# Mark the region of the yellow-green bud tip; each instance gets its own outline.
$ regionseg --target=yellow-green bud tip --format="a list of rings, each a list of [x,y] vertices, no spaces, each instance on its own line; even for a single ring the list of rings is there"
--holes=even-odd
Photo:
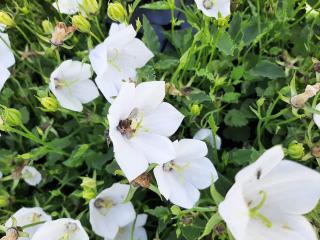
[[[122,23],[126,22],[127,16],[128,15],[126,10],[120,2],[117,2],[113,3],[109,3],[107,13],[108,11],[108,17],[114,21]]]

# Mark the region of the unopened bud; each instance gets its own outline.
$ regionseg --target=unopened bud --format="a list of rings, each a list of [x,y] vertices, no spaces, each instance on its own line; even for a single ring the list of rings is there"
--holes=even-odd
[[[191,107],[191,113],[193,116],[197,116],[201,114],[202,106],[203,105],[196,104],[192,104]]]
[[[98,0],[83,0],[82,4],[81,5],[82,9],[87,15],[91,14],[95,14],[97,13],[99,9],[99,5],[97,1]]]
[[[0,12],[0,24],[4,25],[8,27],[14,27],[15,25],[15,23],[13,19],[7,12],[1,11]]]
[[[46,97],[38,98],[40,102],[44,109],[42,110],[49,112],[55,112],[57,111],[59,107],[59,103],[58,102],[55,98],[50,96],[51,97]]]
[[[303,144],[296,141],[292,141],[289,145],[287,151],[288,149],[288,155],[294,159],[301,159],[304,155],[304,149]]]
[[[91,26],[89,21],[84,17],[81,15],[76,15],[72,17],[72,23],[75,28],[79,31],[85,33],[90,33]]]
[[[52,34],[52,33],[54,30],[54,28],[52,24],[49,20],[45,20],[43,21],[42,22],[42,27],[46,35],[47,34]]]
[[[81,187],[83,188],[82,195],[83,198],[88,201],[96,197],[97,190],[96,189],[96,180],[94,178],[84,177],[82,179]]]
[[[5,124],[8,124],[10,126],[14,126],[21,125],[22,123],[22,118],[21,114],[17,109],[4,107],[2,114],[2,118]]]
[[[113,3],[109,3],[108,6],[108,10],[107,10],[109,18],[113,20],[114,21],[122,23],[126,22],[127,16],[128,15],[126,10],[120,2],[117,2]]]

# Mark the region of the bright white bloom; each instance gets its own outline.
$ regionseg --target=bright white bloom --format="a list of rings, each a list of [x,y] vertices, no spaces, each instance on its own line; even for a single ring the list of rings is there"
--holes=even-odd
[[[133,81],[136,74],[136,69],[144,66],[153,56],[152,52],[148,49],[142,41],[136,38],[136,32],[132,25],[127,26],[123,24],[119,25],[120,24],[113,23],[110,28],[109,35],[103,42],[90,51],[89,57],[93,68],[97,75],[96,82],[98,87],[109,102],[112,102],[113,98],[118,95],[119,89],[120,91],[121,82],[125,81],[128,82]]]
[[[32,186],[35,186],[41,182],[42,178],[42,176],[40,172],[35,168],[31,166],[26,166],[22,169],[21,174],[22,177],[26,183]]]
[[[163,102],[165,95],[165,83],[162,81],[143,82],[136,87],[133,83],[123,83],[121,90],[118,96],[110,107],[108,116],[109,124],[109,134],[112,141],[116,160],[130,182],[147,170],[149,163],[155,163],[162,164],[175,158],[175,152],[173,144],[168,137],[175,133],[182,121],[184,117],[181,113],[170,104]]]
[[[10,48],[10,43],[9,39],[8,34],[2,33],[0,31],[0,92],[3,87],[7,79],[10,77],[10,73],[8,69],[10,67],[15,64],[15,59],[12,51]]]
[[[230,0],[195,0],[195,2],[199,10],[201,10],[206,16],[211,17],[218,18],[219,16],[220,13],[221,15],[221,17],[228,17],[226,16],[230,15],[230,4],[231,6]]]
[[[183,139],[174,143],[176,154],[176,158],[162,165],[157,166],[154,170],[154,174],[157,182],[160,193],[167,199],[179,206],[186,208],[192,208],[199,199],[200,195],[199,189],[204,189],[211,185],[211,183],[218,179],[217,173],[211,161],[206,157],[208,150],[206,144],[200,140],[190,139]]]
[[[90,213],[90,221],[93,231],[98,235],[107,239],[114,239],[118,233],[119,229],[125,226],[134,221],[136,214],[133,206],[131,202],[123,203],[129,191],[130,187],[129,185],[116,183],[111,187],[104,190],[99,194],[98,194],[96,198],[91,200],[89,205]]]
[[[62,107],[75,111],[81,112],[83,108],[82,104],[88,103],[98,97],[99,93],[97,88],[92,80],[90,80],[92,73],[91,69],[89,64],[82,63],[78,61],[67,60],[62,63],[50,76],[50,89],[60,103]]]
[[[57,0],[57,1],[53,3],[54,8],[55,8],[61,13],[71,15],[75,14],[80,11],[80,5],[82,4],[83,0]]]
[[[49,221],[43,224],[39,229],[33,236],[31,240],[66,240],[64,239],[71,240],[89,240],[89,238],[87,234],[81,224],[80,221],[71,219],[69,218],[63,218],[52,221]]]
[[[131,235],[133,224],[135,224],[134,227],[134,235],[133,239],[136,240],[148,240],[146,230],[145,231],[144,226],[146,223],[147,219],[147,215],[145,214],[139,214],[136,219],[136,221],[129,224],[119,229],[118,233],[115,238],[111,239],[107,238],[104,239],[107,240],[127,240],[131,239]]]
[[[284,154],[281,146],[275,146],[264,153],[257,161],[240,171],[236,176],[235,183],[227,194],[225,199],[219,206],[219,213],[226,222],[228,227],[234,236],[236,240],[268,240],[272,239],[281,240],[317,240],[316,235],[311,225],[303,215],[311,211],[318,203],[320,196],[320,174],[317,172],[295,162],[287,160],[283,160]]]
[[[5,228],[9,228],[13,226],[13,220],[12,218],[14,218],[18,227],[24,227],[24,226],[41,222],[51,221],[51,216],[45,213],[42,208],[37,207],[31,208],[26,208],[24,207],[20,209],[15,213],[14,213],[10,219],[5,223]],[[43,224],[38,224],[31,227],[26,228],[22,231],[28,233],[28,237],[19,237],[18,240],[26,240],[31,239],[31,238],[34,234]]]
[[[313,119],[315,123],[318,127],[319,129],[320,127],[320,114],[315,114],[317,113],[313,114]],[[315,109],[318,111],[320,111],[320,103],[318,104],[317,104]]]
[[[202,128],[197,132],[196,133],[193,138],[198,140],[207,141],[208,141],[212,148],[215,148],[214,140],[213,135],[211,130],[206,128]],[[221,149],[221,145],[222,143],[221,139],[217,134],[216,137],[216,146],[219,151]]]

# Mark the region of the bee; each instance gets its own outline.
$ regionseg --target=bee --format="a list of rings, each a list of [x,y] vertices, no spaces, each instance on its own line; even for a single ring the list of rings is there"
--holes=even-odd
[[[119,126],[118,124],[117,129],[123,136],[124,134],[127,138],[131,138],[134,134],[136,130],[133,128],[132,127],[133,120],[137,118],[138,116],[138,109],[136,108],[134,108],[130,114],[127,119],[119,121]]]
[[[52,37],[50,41],[53,45],[57,46],[61,46],[70,34],[74,32],[77,29],[73,26],[66,26],[65,23],[61,22],[59,22],[55,27],[55,29],[53,33],[52,32]]]

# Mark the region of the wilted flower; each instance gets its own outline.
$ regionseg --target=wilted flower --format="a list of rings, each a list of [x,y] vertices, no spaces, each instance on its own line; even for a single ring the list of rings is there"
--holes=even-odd
[[[221,145],[222,143],[221,139],[217,134],[216,137],[215,142],[214,144],[214,140],[213,135],[211,130],[206,128],[203,128],[196,132],[193,138],[196,139],[206,141],[208,141],[212,148],[215,148],[215,144],[216,144],[216,147],[218,150],[221,149]]]
[[[311,225],[303,215],[311,211],[318,203],[320,196],[320,175],[319,173],[304,166],[288,160],[282,160],[285,154],[280,146],[276,146],[266,151],[256,162],[241,170],[236,176],[236,182],[227,194],[225,199],[219,206],[219,213],[226,222],[228,227],[236,240],[252,240],[261,239],[265,240],[276,239],[298,239],[317,240],[316,234]]]
[[[87,234],[81,224],[78,220],[74,220],[70,218],[63,218],[52,221],[49,221],[43,224],[39,229],[33,236],[31,240],[85,240],[89,240],[89,238]]]
[[[218,179],[217,173],[211,161],[206,156],[208,151],[205,143],[199,140],[189,139],[181,139],[183,140],[173,142],[177,156],[172,160],[158,166],[154,169],[154,173],[160,193],[167,199],[179,206],[186,208],[192,208],[199,199],[200,197],[200,193],[198,189],[205,189]]]
[[[314,113],[313,115],[313,119],[315,123],[318,127],[319,129],[320,127],[320,114]],[[320,111],[320,103],[318,103],[315,108],[317,111]]]
[[[131,239],[131,234],[133,230],[133,239],[136,240],[148,240],[146,230],[145,231],[144,226],[146,223],[147,219],[147,215],[145,214],[139,214],[136,219],[135,222],[130,223],[127,225],[119,229],[118,233],[115,238],[111,239],[107,238],[104,239],[107,240],[127,240]],[[133,225],[134,223],[134,227],[133,229]]]
[[[5,224],[5,228],[9,228],[13,227],[13,219],[14,217],[16,225],[15,227],[23,227],[27,225],[43,222],[50,221],[51,221],[51,216],[45,213],[42,208],[37,207],[31,208],[27,208],[23,207],[13,214],[10,218]],[[25,228],[23,231],[27,233],[29,237],[19,237],[18,240],[26,240],[31,239],[34,234],[42,225],[42,223],[41,224],[37,224],[31,227]]]
[[[64,41],[69,37],[71,33],[72,33],[77,29],[73,26],[66,26],[63,22],[59,22],[55,27],[53,34],[52,32],[52,37],[50,41],[53,45],[58,46],[59,46],[63,45]]]
[[[116,183],[111,187],[104,190],[99,194],[98,194],[96,198],[91,200],[89,205],[90,211],[90,221],[93,231],[98,235],[107,239],[114,239],[118,233],[119,229],[134,221],[136,215],[135,211],[131,202],[124,203],[126,197],[129,191],[130,187],[129,185]]]
[[[0,91],[1,91],[6,81],[10,76],[10,73],[8,69],[10,67],[15,64],[15,59],[12,51],[10,47],[10,43],[9,39],[8,34],[2,33],[0,31]]]
[[[108,6],[108,10],[107,10],[109,18],[114,21],[122,23],[125,23],[128,15],[126,10],[120,2],[117,2],[113,3],[109,3]]]
[[[175,151],[172,143],[168,137],[172,135],[179,127],[184,117],[181,113],[170,104],[163,102],[165,95],[165,83],[162,81],[152,81],[139,84],[136,88],[133,83],[123,83],[121,90],[118,96],[110,107],[108,116],[109,124],[109,135],[112,141],[116,160],[130,182],[147,170],[149,163],[155,163],[162,164],[171,160],[175,157]]]
[[[82,4],[83,0],[58,0],[52,4],[60,13],[71,15],[75,14],[80,11],[80,4]]]
[[[82,104],[88,103],[98,97],[99,93],[93,81],[91,80],[92,72],[89,64],[82,63],[78,61],[67,60],[62,63],[50,76],[50,89],[57,99],[62,107],[75,111],[81,112],[83,108]]]
[[[221,16],[222,17],[228,17],[226,16],[230,15],[230,0],[195,0],[195,2],[199,10],[201,10],[205,15],[209,17],[213,17],[217,19]]]
[[[90,29],[91,27],[90,23],[86,18],[81,15],[76,15],[72,17],[72,23],[74,27],[76,27],[78,31],[85,33],[90,33]]]
[[[304,92],[295,96],[292,97],[291,100],[290,99],[292,105],[297,108],[302,108],[307,101],[312,97],[316,95],[320,90],[320,83],[317,83],[313,85],[307,85]]]
[[[108,38],[105,39],[103,43],[97,45],[94,49],[90,51],[89,57],[93,68],[97,75],[95,80],[98,87],[109,102],[112,102],[113,98],[118,95],[122,81],[130,82],[136,76],[136,69],[144,66],[153,56],[152,52],[147,48],[143,42],[135,37],[136,33],[132,25],[127,26],[123,24],[120,25],[113,23],[110,29]]]
[[[35,186],[41,182],[42,178],[42,176],[40,172],[35,168],[31,166],[24,166],[21,172],[21,176],[27,184],[32,185],[30,186]]]

